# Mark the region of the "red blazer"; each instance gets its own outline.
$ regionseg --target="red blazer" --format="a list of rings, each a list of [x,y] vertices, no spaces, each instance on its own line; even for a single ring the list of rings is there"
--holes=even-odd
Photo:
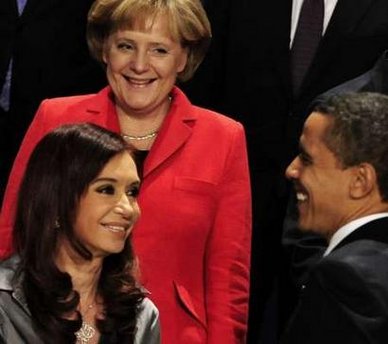
[[[133,237],[135,248],[139,258],[143,284],[151,293],[150,297],[160,310],[162,337],[162,342],[168,344],[210,343],[215,344],[244,343],[245,339],[248,306],[251,221],[251,206],[249,176],[244,131],[241,124],[222,115],[192,105],[178,87],[172,90],[172,106],[145,162],[143,180],[138,201],[143,215],[134,229]],[[10,242],[13,211],[18,187],[29,155],[39,139],[51,129],[64,123],[91,122],[119,133],[119,126],[109,87],[97,94],[53,99],[43,101],[25,137],[13,167],[4,199],[0,223],[1,256],[8,255],[12,250]]]

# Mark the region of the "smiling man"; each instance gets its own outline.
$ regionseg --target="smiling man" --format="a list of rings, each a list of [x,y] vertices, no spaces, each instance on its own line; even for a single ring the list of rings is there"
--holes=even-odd
[[[360,343],[386,343],[388,336],[388,97],[375,93],[355,93],[332,97],[318,105],[306,121],[300,140],[300,153],[287,168],[286,175],[293,183],[297,194],[299,217],[298,227],[304,231],[313,231],[325,237],[329,245],[323,257],[311,270],[308,281],[303,289],[300,301],[283,339],[283,343],[294,344]]]

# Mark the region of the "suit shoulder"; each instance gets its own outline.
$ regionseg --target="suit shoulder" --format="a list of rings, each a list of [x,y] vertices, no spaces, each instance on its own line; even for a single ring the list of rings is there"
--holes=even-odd
[[[135,341],[135,343],[144,343],[155,344],[160,343],[160,332],[159,315],[159,311],[151,300],[146,297],[139,306],[139,311],[137,321],[137,331]]]
[[[241,123],[228,116],[209,109],[204,108],[196,106],[193,106],[193,110],[198,119],[202,120],[207,123],[209,123],[222,127],[233,129],[242,129],[243,127]]]
[[[87,110],[96,106],[95,104],[101,104],[101,97],[97,94],[89,94],[87,95],[81,95],[64,97],[52,98],[43,100],[38,109],[36,115],[36,121],[46,123],[50,128],[59,124],[78,122],[83,118]]]
[[[5,291],[12,291],[13,288],[12,283],[14,277],[20,260],[18,256],[14,255],[9,258],[5,260],[0,263],[0,290]]]
[[[334,251],[318,263],[313,273],[320,281],[336,287],[340,285],[345,288],[347,287],[351,290],[357,287],[354,285],[358,283],[358,286],[372,284],[371,288],[375,285],[379,285],[384,286],[388,294],[388,272],[386,268],[388,261],[388,245],[384,243],[371,240],[358,240]]]
[[[85,95],[79,95],[62,97],[50,98],[43,100],[42,103],[45,106],[55,107],[57,108],[69,106],[80,103],[81,102],[85,100],[89,100],[96,96],[95,94],[89,94]]]
[[[377,260],[388,260],[388,244],[373,240],[369,240],[366,239],[362,240],[358,240],[341,247],[335,250],[324,259],[321,261],[324,263],[340,263],[362,268],[363,267],[368,266]]]
[[[145,297],[141,303],[139,307],[139,313],[140,315],[145,317],[146,318],[158,318],[159,314],[159,312],[156,306],[155,305],[149,298]]]

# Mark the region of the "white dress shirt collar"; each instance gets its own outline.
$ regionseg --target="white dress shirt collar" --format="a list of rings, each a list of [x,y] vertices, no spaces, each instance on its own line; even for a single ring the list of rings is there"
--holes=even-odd
[[[352,221],[343,226],[334,233],[329,242],[329,244],[323,256],[327,255],[346,237],[351,234],[351,233],[365,224],[374,220],[385,217],[388,217],[388,212],[384,212],[382,213],[378,213],[362,217]]]

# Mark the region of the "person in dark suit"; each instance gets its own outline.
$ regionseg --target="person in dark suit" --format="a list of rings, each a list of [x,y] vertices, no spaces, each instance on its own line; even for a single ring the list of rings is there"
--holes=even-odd
[[[298,305],[285,334],[282,343],[286,344],[361,343],[386,343],[388,336],[388,272],[386,268],[388,261],[388,167],[386,163],[388,148],[388,96],[377,93],[348,93],[330,97],[317,105],[305,123],[299,144],[299,154],[287,168],[286,175],[293,183],[297,197],[299,214],[298,225],[302,231],[312,231],[321,235],[327,240],[328,246],[321,259],[312,268]]]
[[[95,92],[106,84],[105,72],[98,63],[89,56],[85,36],[87,13],[93,1],[89,0],[82,1],[76,0],[1,0],[0,5],[0,80],[0,144],[1,148],[0,153],[1,158],[0,169],[0,201],[3,193],[9,170],[26,130],[32,119],[41,101],[46,98]]]
[[[301,86],[298,96],[293,95],[291,81],[290,50],[292,7],[296,1],[275,0],[266,2],[249,0],[234,1],[208,0],[205,5],[213,28],[213,40],[207,57],[194,78],[184,88],[190,99],[196,103],[230,115],[245,124],[247,136],[252,184],[254,218],[252,244],[250,317],[249,324],[248,342],[256,344],[263,335],[260,326],[266,305],[276,286],[277,275],[285,276],[289,270],[288,264],[284,268],[285,272],[280,272],[277,263],[283,253],[280,246],[284,216],[289,194],[289,187],[284,178],[283,171],[297,150],[297,144],[302,125],[308,113],[308,105],[318,95],[371,69],[383,51],[388,48],[388,2],[384,0],[361,0],[355,5],[353,0],[338,0],[319,45],[312,63]],[[295,297],[287,292],[294,287],[284,281],[286,292],[279,302],[284,306],[281,315],[283,324],[294,304]],[[278,338],[270,338],[266,343],[276,343]],[[271,327],[264,325],[264,332]],[[289,257],[285,256],[283,261],[288,261]]]
[[[284,222],[283,245],[288,254],[291,259],[291,272],[298,290],[305,282],[311,267],[320,257],[327,245],[326,241],[320,236],[315,234],[302,232],[298,228],[298,213],[295,207],[296,202],[294,199],[289,202],[287,215]],[[331,96],[343,94],[349,92],[378,92],[388,95],[388,50],[386,50],[377,61],[373,68],[359,76],[327,91],[315,98],[309,107],[312,111],[316,106],[325,101]]]

